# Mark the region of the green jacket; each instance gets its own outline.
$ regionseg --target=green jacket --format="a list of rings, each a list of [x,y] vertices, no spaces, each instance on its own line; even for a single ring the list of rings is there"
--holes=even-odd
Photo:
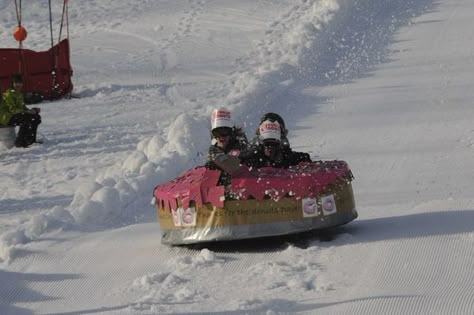
[[[19,113],[23,112],[27,109],[24,100],[23,93],[19,92],[12,88],[4,92],[0,104],[0,125],[7,125],[13,115]]]

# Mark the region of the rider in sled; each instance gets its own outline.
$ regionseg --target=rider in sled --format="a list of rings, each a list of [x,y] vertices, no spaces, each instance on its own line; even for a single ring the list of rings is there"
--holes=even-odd
[[[218,184],[219,185],[226,185],[230,184],[231,175],[237,174],[240,170],[240,155],[248,150],[249,144],[246,136],[242,129],[233,125],[231,118],[231,111],[224,109],[215,109],[211,115],[211,145],[209,148],[208,157],[208,161],[205,166],[209,169],[216,169],[222,171]]]
[[[258,137],[256,142],[254,138],[253,144],[246,155],[241,157],[242,159],[242,163],[251,168],[271,167],[278,168],[287,168],[293,165],[296,165],[302,162],[311,162],[311,159],[308,153],[298,152],[293,151],[290,147],[286,135],[287,131],[277,119],[273,120],[267,117],[260,124],[257,131]]]

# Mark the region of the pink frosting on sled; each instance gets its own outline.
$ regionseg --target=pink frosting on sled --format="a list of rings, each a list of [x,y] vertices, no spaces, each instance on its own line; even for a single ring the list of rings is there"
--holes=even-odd
[[[179,207],[188,208],[191,201],[195,202],[197,206],[201,206],[206,202],[220,208],[224,208],[225,192],[233,198],[243,200],[251,198],[259,200],[269,197],[275,200],[288,196],[296,198],[315,197],[330,184],[335,184],[340,179],[344,178],[350,181],[352,178],[352,174],[346,162],[342,161],[318,161],[309,163],[302,163],[287,169],[265,168],[251,170],[242,165],[240,172],[232,178],[231,184],[226,190],[224,186],[216,186],[221,172],[203,167],[198,167],[187,171],[175,179],[162,185],[156,187],[154,193],[155,198],[161,203],[160,207],[170,211]]]

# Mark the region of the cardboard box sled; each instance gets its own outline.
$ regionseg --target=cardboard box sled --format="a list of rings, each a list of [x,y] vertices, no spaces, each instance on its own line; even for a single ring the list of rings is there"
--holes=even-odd
[[[351,182],[347,180],[326,188],[315,197],[290,197],[286,196],[278,200],[270,199],[258,200],[254,199],[240,200],[226,199],[223,207],[217,207],[208,202],[199,206],[191,200],[188,207],[183,208],[179,199],[176,200],[178,205],[175,209],[165,207],[163,202],[157,201],[158,218],[162,235],[162,243],[175,245],[182,244],[190,244],[203,242],[235,240],[284,235],[334,227],[348,223],[357,218],[357,214]]]

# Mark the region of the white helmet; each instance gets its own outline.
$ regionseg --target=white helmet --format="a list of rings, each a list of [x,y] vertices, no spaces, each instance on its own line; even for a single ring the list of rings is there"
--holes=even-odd
[[[212,111],[211,118],[211,130],[212,130],[223,127],[233,128],[234,126],[231,119],[231,113],[229,110],[221,108],[222,109],[215,109]]]
[[[281,128],[280,124],[276,121],[273,122],[269,120],[265,120],[260,124],[259,129],[259,138],[264,142],[280,142],[282,133],[281,132]]]

